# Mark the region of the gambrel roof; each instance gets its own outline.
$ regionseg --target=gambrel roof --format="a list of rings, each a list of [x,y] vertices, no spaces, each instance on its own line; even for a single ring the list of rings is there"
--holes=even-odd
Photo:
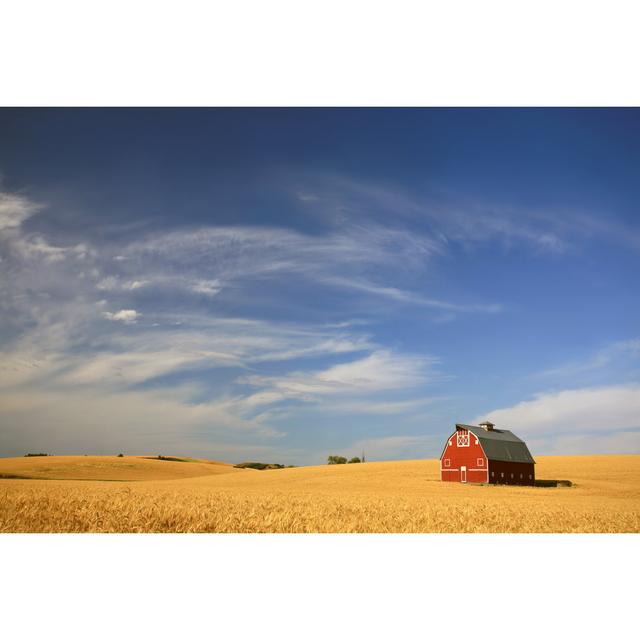
[[[503,461],[536,464],[528,449],[524,441],[514,435],[511,431],[499,429],[486,430],[482,427],[478,426],[461,424],[456,424],[456,429],[466,429],[479,439],[480,443],[485,454],[489,460]]]

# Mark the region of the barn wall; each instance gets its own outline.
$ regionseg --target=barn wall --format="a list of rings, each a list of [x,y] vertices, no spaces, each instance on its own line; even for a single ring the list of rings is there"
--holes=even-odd
[[[461,482],[461,474],[460,470],[461,466],[466,466],[467,470],[466,477],[466,482],[474,482],[483,483],[487,482],[487,460],[481,446],[472,433],[469,433],[469,446],[457,447],[457,440],[455,432],[447,441],[447,445],[441,459],[441,479],[444,481]],[[445,459],[450,461],[450,466],[446,467]],[[448,444],[451,440],[451,446]]]
[[[489,483],[501,484],[534,485],[535,479],[535,468],[533,464],[501,461],[495,461],[491,460],[489,463]]]

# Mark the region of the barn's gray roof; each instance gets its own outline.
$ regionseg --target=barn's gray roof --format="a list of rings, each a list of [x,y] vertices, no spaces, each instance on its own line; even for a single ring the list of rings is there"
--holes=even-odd
[[[510,431],[498,429],[493,429],[488,431],[481,427],[472,425],[456,424],[456,427],[467,429],[479,439],[482,447],[486,455],[489,460],[506,461],[536,464],[525,443]]]

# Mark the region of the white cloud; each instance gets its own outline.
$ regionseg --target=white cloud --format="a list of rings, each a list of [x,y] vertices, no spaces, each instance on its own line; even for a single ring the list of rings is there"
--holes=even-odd
[[[26,262],[30,261],[39,267],[42,262],[48,265],[61,262],[69,258],[77,260],[84,260],[91,255],[95,254],[95,251],[83,243],[73,246],[57,246],[50,244],[46,238],[39,234],[29,234],[11,238],[10,247],[12,252]]]
[[[488,419],[497,425],[526,434],[554,434],[559,437],[572,433],[617,431],[640,427],[640,385],[636,384],[586,388],[538,394],[531,400],[521,402],[512,407],[495,410],[476,418],[475,423]]]
[[[315,202],[315,201],[319,200],[319,198],[313,194],[310,193],[300,192],[297,195],[298,199],[303,202]]]
[[[79,259],[85,259],[90,251],[86,244],[82,243],[72,246],[62,247],[53,245],[44,235],[37,233],[26,233],[21,228],[22,224],[36,213],[42,209],[42,205],[24,196],[0,191],[0,234],[5,243],[5,250],[24,260],[40,260],[51,263],[63,260],[69,256]]]
[[[17,228],[26,220],[40,209],[40,205],[34,202],[27,197],[0,191],[0,231]]]
[[[143,287],[149,284],[150,280],[133,280],[135,281],[128,282],[123,285],[124,289],[132,291]]]
[[[19,252],[25,259],[41,259],[49,263],[60,261],[65,259],[70,252],[74,252],[74,248],[53,246],[44,237],[37,235],[30,235],[18,239],[13,242],[13,248]]]
[[[261,391],[249,397],[246,401],[254,405],[275,402],[290,398],[306,401],[314,401],[321,396],[370,394],[417,387],[429,380],[429,368],[438,361],[433,358],[421,356],[395,354],[387,350],[378,350],[365,357],[315,372],[293,372],[283,376],[265,376],[251,375],[240,378],[236,382],[262,387]]]
[[[413,387],[425,381],[425,368],[436,360],[420,356],[395,354],[387,350],[380,350],[364,358],[350,362],[336,365],[316,374],[315,378],[322,383],[327,383],[332,386],[372,390],[378,390]]]
[[[130,309],[123,309],[119,311],[114,313],[110,312],[103,312],[102,316],[109,320],[121,322],[125,324],[131,324],[135,323],[140,315],[136,310]]]
[[[528,446],[535,455],[595,455],[618,454],[640,454],[640,430],[634,431],[619,431],[604,435],[592,434],[574,434],[552,437],[533,438],[527,441]]]
[[[221,290],[221,285],[220,281],[216,279],[217,280],[201,280],[194,283],[191,287],[191,289],[193,292],[211,296],[218,294]]]
[[[146,279],[138,280],[134,280],[121,282],[117,276],[108,276],[97,282],[96,287],[98,290],[105,291],[112,291],[117,290],[134,291],[148,285],[152,282]]]

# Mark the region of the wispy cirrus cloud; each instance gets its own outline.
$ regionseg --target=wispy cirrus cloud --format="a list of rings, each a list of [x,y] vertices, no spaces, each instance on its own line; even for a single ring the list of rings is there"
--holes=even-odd
[[[336,277],[326,278],[322,281],[328,284],[385,298],[401,303],[455,313],[498,313],[504,310],[504,306],[500,304],[460,304],[427,297],[418,292],[409,291],[387,286],[380,286],[365,280],[343,278],[337,275]]]
[[[19,225],[42,208],[24,198],[6,195],[4,202],[4,219],[11,222],[11,232],[0,244],[0,252],[13,277],[3,290],[6,306],[39,317],[47,296],[54,296],[61,305],[67,300],[97,301],[105,296],[110,305],[145,313],[137,304],[139,297],[163,293],[197,296],[204,300],[223,294],[250,301],[253,290],[262,293],[268,288],[286,304],[292,302],[281,286],[284,281],[291,285],[323,287],[327,295],[356,291],[363,297],[419,306],[453,314],[469,312],[495,313],[501,309],[501,304],[442,300],[418,290],[399,287],[398,283],[415,283],[415,277],[429,267],[429,262],[442,253],[445,247],[438,237],[397,227],[356,223],[332,227],[314,235],[284,228],[240,226],[214,226],[143,233],[94,246],[89,240],[69,245],[53,243],[41,232],[23,232]],[[41,272],[47,263],[46,278]]]
[[[371,350],[374,345],[366,334],[352,334],[348,328],[276,323],[232,317],[228,318],[196,314],[155,314],[146,325],[119,322],[122,328],[109,333],[101,328],[99,336],[92,336],[92,319],[72,314],[70,309],[57,323],[46,324],[30,332],[12,346],[1,350],[0,379],[7,386],[26,382],[47,379],[49,383],[118,385],[137,384],[174,372],[221,367],[247,368],[265,362],[278,362],[323,356],[342,355]],[[83,307],[86,313],[91,314],[92,309]]]
[[[507,250],[525,247],[537,253],[560,255],[594,241],[604,241],[636,250],[640,249],[640,228],[626,225],[609,217],[599,216],[584,210],[569,211],[565,208],[561,211],[520,207],[498,202],[483,202],[478,199],[465,198],[449,193],[408,191],[393,184],[374,183],[327,173],[307,173],[298,175],[291,183],[291,193],[302,205],[324,217],[329,215],[341,223],[366,219],[383,220],[400,218],[408,224],[418,223],[421,228],[427,227],[443,253],[449,243],[459,243],[470,246],[494,243]]]
[[[141,277],[159,285],[183,284],[189,276],[193,279],[188,288],[197,293],[217,294],[226,287],[234,284],[259,281],[264,283],[285,277],[295,280],[307,280],[339,288],[353,288],[356,279],[366,277],[367,272],[383,270],[389,278],[396,272],[405,273],[412,269],[421,271],[438,250],[438,244],[427,236],[417,236],[404,230],[375,226],[348,225],[338,231],[334,230],[322,235],[310,235],[287,229],[263,227],[211,227],[192,230],[179,230],[149,235],[118,250],[117,263],[112,269],[121,272],[115,277],[124,281]],[[381,292],[372,287],[368,293],[378,296]],[[141,264],[147,273],[140,277]]]
[[[215,279],[216,280],[203,280],[197,281],[191,285],[191,290],[196,293],[201,294],[208,296],[214,296],[218,294],[221,290],[221,284],[219,280]]]
[[[613,363],[623,360],[628,360],[633,361],[640,357],[640,339],[635,339],[616,342],[603,347],[598,350],[584,359],[565,363],[559,366],[550,368],[536,374],[536,377],[549,378],[567,378],[604,369]]]
[[[333,214],[336,220],[343,222],[364,219],[386,220],[390,217],[399,218],[410,224],[419,223],[421,228],[428,227],[440,251],[445,251],[448,243],[455,242],[470,244],[497,242],[507,248],[514,245],[524,245],[536,251],[552,253],[562,253],[570,246],[573,234],[557,217],[544,212],[530,211],[494,204],[482,204],[475,200],[464,200],[450,196],[444,198],[430,194],[411,192],[391,184],[375,184],[329,174],[306,174],[297,178],[306,188],[294,188],[293,193],[300,201],[314,211]]]

